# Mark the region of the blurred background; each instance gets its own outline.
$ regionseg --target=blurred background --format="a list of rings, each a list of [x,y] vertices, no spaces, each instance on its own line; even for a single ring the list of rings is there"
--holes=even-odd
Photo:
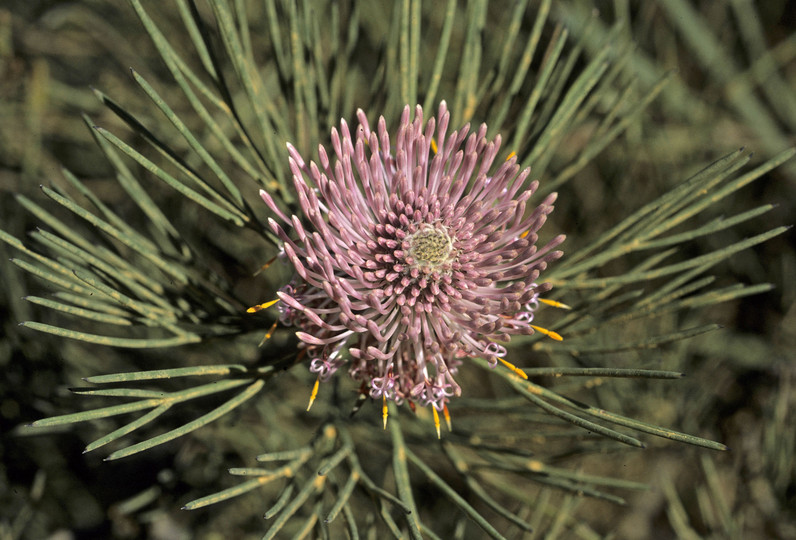
[[[722,324],[723,330],[677,344],[661,362],[688,374],[682,381],[654,381],[633,387],[636,412],[645,419],[725,443],[731,451],[719,453],[665,441],[643,451],[608,456],[597,464],[600,473],[651,484],[651,490],[632,495],[626,508],[601,501],[584,501],[575,515],[600,536],[619,538],[796,538],[796,234],[791,230],[714,268],[718,283],[772,283],[773,290],[680,316]],[[753,151],[755,165],[796,144],[796,2],[739,0],[555,2],[552,19],[567,26],[575,36],[595,6],[600,13],[584,48],[596,47],[601,32],[620,18],[630,21],[621,38],[634,42],[632,69],[638,76],[639,92],[673,69],[672,80],[638,120],[562,189],[551,229],[568,234],[570,246],[584,245],[624,217],[717,158],[743,146]],[[17,327],[22,320],[49,321],[52,315],[21,299],[27,294],[46,292],[46,287],[8,262],[15,254],[4,244],[0,246],[0,432],[0,539],[139,538],[231,538],[241,514],[263,514],[255,495],[243,503],[190,513],[179,510],[189,493],[212,484],[232,462],[257,453],[255,442],[212,448],[214,429],[233,429],[232,423],[198,432],[187,441],[119,462],[102,463],[102,456],[81,453],[96,428],[88,425],[33,434],[18,427],[42,417],[74,411],[82,402],[67,391],[84,377],[123,366],[126,352],[99,347],[85,347]],[[91,92],[96,87],[149,121],[156,115],[129,77],[131,66],[168,95],[166,69],[132,10],[123,2],[92,0],[77,2],[14,0],[0,5],[0,227],[20,238],[42,223],[18,206],[15,194],[41,201],[39,185],[59,184],[63,166],[81,178],[107,205],[122,211],[130,205],[111,178],[114,172],[99,152],[81,114],[106,127],[117,128],[122,124]],[[796,162],[792,160],[714,207],[712,213],[730,215],[769,202],[779,206],[764,217],[698,241],[692,255],[792,222],[796,214]],[[375,7],[360,37],[363,59],[388,25]],[[224,268],[230,275],[249,274],[265,260],[263,252],[241,253],[239,268]],[[502,7],[493,1],[483,40],[501,32]],[[562,162],[574,160],[583,144],[575,136],[556,159]],[[169,3],[155,7],[163,27],[177,18]],[[166,352],[136,353],[138,362],[154,367]],[[222,356],[219,344],[187,353]],[[183,224],[197,218],[190,210],[176,209]],[[561,537],[589,537],[570,528]]]

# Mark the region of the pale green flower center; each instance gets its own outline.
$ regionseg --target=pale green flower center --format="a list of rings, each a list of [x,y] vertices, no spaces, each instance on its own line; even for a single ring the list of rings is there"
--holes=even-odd
[[[414,266],[419,267],[429,267],[433,268],[438,267],[450,261],[453,250],[453,244],[452,240],[443,227],[436,227],[432,225],[423,225],[420,229],[408,237],[410,246],[409,253],[415,260]]]

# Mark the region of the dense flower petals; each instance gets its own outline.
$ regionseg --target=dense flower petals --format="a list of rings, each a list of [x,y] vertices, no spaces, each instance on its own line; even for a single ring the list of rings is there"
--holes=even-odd
[[[291,144],[286,145],[300,213],[288,216],[265,191],[260,196],[276,216],[268,224],[283,243],[282,254],[295,269],[296,278],[279,292],[283,323],[299,327],[297,334],[312,359],[310,369],[324,381],[347,362],[350,376],[364,383],[371,398],[409,401],[442,409],[447,401],[462,392],[454,378],[464,357],[482,357],[494,364],[507,353],[503,344],[513,336],[534,333],[531,325],[539,294],[551,288],[536,281],[548,263],[560,257],[561,235],[539,248],[536,234],[553,208],[556,194],[549,194],[537,207],[526,212],[527,204],[539,186],[537,181],[529,182],[530,168],[521,171],[514,156],[495,167],[502,137],[486,140],[486,124],[471,133],[469,125],[449,133],[450,115],[443,101],[436,116],[424,123],[422,107],[404,109],[393,145],[382,116],[373,132],[363,111],[357,110],[358,127],[352,131],[344,120],[331,131],[332,155],[319,145],[317,162],[307,162]]]

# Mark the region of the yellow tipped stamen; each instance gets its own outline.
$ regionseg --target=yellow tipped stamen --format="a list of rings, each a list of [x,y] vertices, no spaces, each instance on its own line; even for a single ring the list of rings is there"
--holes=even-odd
[[[313,404],[316,399],[318,393],[320,380],[316,378],[310,397],[308,406],[306,410],[309,411]]]
[[[532,328],[537,331],[548,337],[557,341],[563,341],[563,338],[557,333],[553,331],[537,326],[531,325]]]
[[[449,410],[446,405],[443,405],[443,412],[447,427],[449,431],[452,431],[451,416]]]
[[[524,238],[528,236],[529,232],[530,231],[526,231],[520,234],[520,238]]]
[[[275,256],[270,259],[253,274],[253,276],[256,276],[268,268],[277,258],[277,256]]]
[[[433,151],[435,155],[438,153],[438,148],[436,142],[434,138],[432,138],[430,144]]]
[[[516,152],[512,151],[513,152],[510,152],[506,159],[506,161],[507,161],[516,156]]]
[[[517,367],[511,363],[501,358],[497,358],[501,363],[513,372],[522,378],[526,380],[528,379],[528,375],[521,369]]]
[[[440,422],[439,415],[435,407],[432,405],[432,409],[435,427],[438,438],[439,439],[441,439]]]
[[[267,333],[265,335],[264,340],[267,340],[271,338],[278,324],[278,321],[275,321],[269,329]]]
[[[386,399],[386,396],[383,396],[383,429],[387,430],[386,429],[388,416],[388,407]]]
[[[572,308],[566,304],[557,301],[541,298],[537,300],[542,303],[553,307],[567,310],[571,310]]]
[[[264,336],[260,343],[259,343],[258,347],[260,347],[267,341],[272,337],[273,333],[277,327],[279,321],[275,321]]]
[[[255,313],[268,308],[272,306],[280,301],[279,299],[276,299],[262,304],[256,305],[251,307],[246,310],[247,313]]]

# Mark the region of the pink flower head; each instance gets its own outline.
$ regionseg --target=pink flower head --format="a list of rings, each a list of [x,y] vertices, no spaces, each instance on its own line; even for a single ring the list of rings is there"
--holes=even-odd
[[[541,293],[550,289],[549,284],[536,284],[541,272],[563,253],[554,250],[565,238],[560,235],[540,249],[536,246],[537,232],[552,209],[556,194],[549,194],[535,209],[526,208],[539,182],[527,182],[531,169],[520,170],[515,156],[493,167],[502,139],[486,140],[487,125],[468,135],[469,125],[448,134],[450,115],[443,100],[435,117],[424,123],[422,107],[404,109],[395,139],[391,141],[383,116],[373,132],[363,111],[357,110],[358,124],[353,137],[344,119],[331,133],[333,158],[319,145],[317,162],[306,162],[292,145],[286,145],[301,214],[287,216],[265,190],[259,193],[278,219],[269,219],[269,225],[283,243],[284,255],[296,269],[296,279],[279,292],[283,320],[300,328],[297,334],[312,359],[312,369],[324,380],[347,361],[351,377],[369,387],[371,397],[413,402],[442,410],[449,398],[462,392],[454,378],[465,357],[483,357],[496,364],[512,335],[534,333],[530,324]]]

